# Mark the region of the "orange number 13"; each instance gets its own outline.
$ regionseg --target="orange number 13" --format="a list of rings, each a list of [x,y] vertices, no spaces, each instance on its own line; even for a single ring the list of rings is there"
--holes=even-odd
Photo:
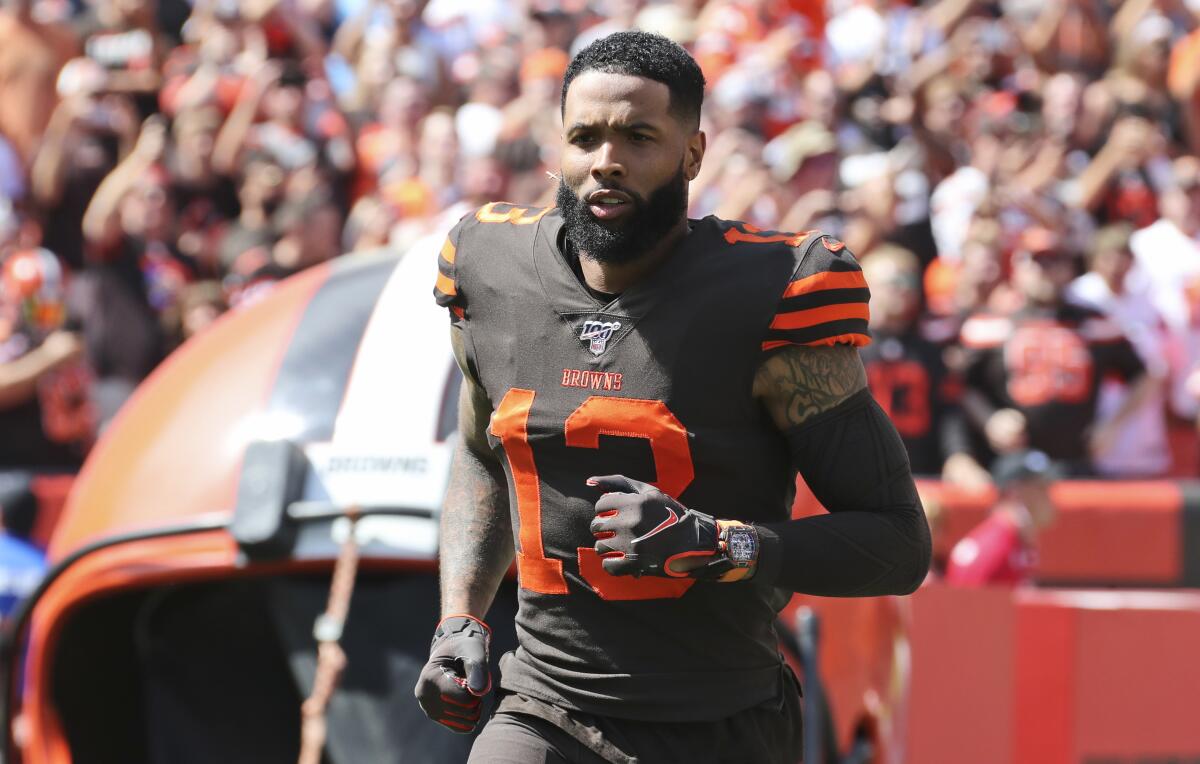
[[[686,430],[662,401],[591,396],[574,410],[564,423],[566,446],[598,449],[600,435],[641,438],[649,440],[658,479],[653,485],[672,496],[679,496],[693,480],[694,474]],[[544,594],[568,594],[562,560],[547,557],[543,546],[540,481],[528,438],[528,418],[536,396],[534,391],[516,388],[508,391],[492,417],[491,431],[502,442],[514,483],[519,521],[518,577],[522,588]],[[607,600],[630,600],[680,597],[692,584],[693,580],[683,579],[617,577],[607,574],[593,548],[589,546],[576,549],[580,574],[597,595]]]

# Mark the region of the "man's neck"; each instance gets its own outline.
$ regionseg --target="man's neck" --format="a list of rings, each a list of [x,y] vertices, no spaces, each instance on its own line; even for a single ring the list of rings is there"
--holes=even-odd
[[[592,290],[607,294],[620,294],[644,279],[656,270],[670,255],[688,231],[688,222],[685,217],[655,248],[631,262],[618,264],[600,262],[589,257],[584,252],[580,252],[580,266],[585,283]]]

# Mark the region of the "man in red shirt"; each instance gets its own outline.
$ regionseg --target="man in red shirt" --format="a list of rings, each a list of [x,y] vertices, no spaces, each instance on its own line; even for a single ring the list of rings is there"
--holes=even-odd
[[[987,518],[956,544],[951,552],[945,573],[945,581],[950,584],[976,586],[992,584],[1013,585],[1030,582],[1036,561],[1035,543],[1038,533],[1053,522],[1056,516],[1056,509],[1049,494],[1049,487],[1057,475],[1057,467],[1042,451],[1022,451],[999,457],[993,467],[993,478],[1000,497]]]

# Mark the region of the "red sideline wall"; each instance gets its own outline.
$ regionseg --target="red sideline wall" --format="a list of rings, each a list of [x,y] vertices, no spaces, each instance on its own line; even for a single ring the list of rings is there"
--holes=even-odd
[[[1200,593],[1186,592],[960,589],[932,583],[912,597],[912,676],[907,761],[917,764],[1194,764],[1200,759]]]
[[[1058,509],[1058,520],[1039,537],[1037,579],[1043,583],[1088,586],[1111,585],[1137,587],[1200,587],[1200,482],[1161,481],[1136,482],[1064,481],[1053,486],[1051,494]],[[934,529],[934,558],[944,561],[954,544],[982,520],[996,499],[994,489],[968,491],[931,480],[917,481]],[[797,491],[796,516],[802,516],[824,511],[801,481]]]

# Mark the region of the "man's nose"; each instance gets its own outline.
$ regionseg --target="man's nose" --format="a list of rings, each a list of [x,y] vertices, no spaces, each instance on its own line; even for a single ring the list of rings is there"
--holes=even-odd
[[[613,141],[606,141],[597,150],[592,166],[591,173],[594,179],[599,180],[624,177],[626,171],[625,166],[618,155]]]

